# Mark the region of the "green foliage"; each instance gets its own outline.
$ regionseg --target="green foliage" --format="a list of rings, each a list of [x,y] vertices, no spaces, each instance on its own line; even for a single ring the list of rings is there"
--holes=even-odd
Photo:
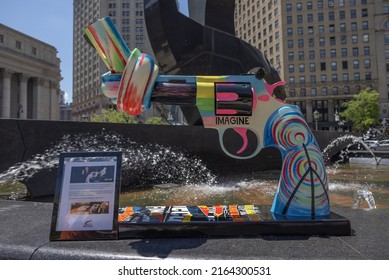
[[[130,115],[123,111],[119,111],[111,108],[112,109],[103,109],[100,114],[101,115],[96,115],[92,116],[91,121],[94,122],[102,122],[117,123],[121,123],[136,124],[137,122],[134,118],[134,117]]]
[[[342,118],[352,122],[355,129],[361,131],[366,131],[370,127],[379,124],[379,93],[376,91],[368,88],[353,96],[353,99],[343,104],[347,109],[341,113]]]
[[[160,117],[151,117],[149,118],[145,121],[145,124],[164,125],[165,125],[169,124]]]

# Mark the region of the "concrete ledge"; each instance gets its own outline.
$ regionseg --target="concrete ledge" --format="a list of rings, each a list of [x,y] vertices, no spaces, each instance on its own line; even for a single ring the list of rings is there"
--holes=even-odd
[[[261,236],[249,238],[170,238],[148,239],[123,239],[111,241],[83,241],[49,242],[49,235],[51,223],[52,203],[42,203],[0,200],[0,259],[358,259],[389,259],[389,242],[388,221],[389,209],[359,210],[340,208],[331,210],[349,219],[354,232],[354,236],[313,236],[309,237],[297,236]]]

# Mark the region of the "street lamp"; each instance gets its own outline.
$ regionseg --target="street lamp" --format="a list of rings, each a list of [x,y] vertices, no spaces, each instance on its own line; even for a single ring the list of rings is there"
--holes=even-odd
[[[318,131],[318,121],[320,117],[320,112],[316,110],[315,111],[313,114],[314,119],[315,121],[316,131]]]

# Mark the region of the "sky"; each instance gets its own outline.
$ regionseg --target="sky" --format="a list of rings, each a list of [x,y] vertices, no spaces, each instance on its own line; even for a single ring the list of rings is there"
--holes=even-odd
[[[61,59],[61,74],[63,78],[61,82],[61,90],[65,92],[65,102],[72,103],[72,91],[73,45],[73,0],[12,0],[4,1],[2,0],[0,6],[0,23],[37,39],[53,46],[58,50],[57,56]],[[187,10],[187,0],[179,0],[181,9],[183,11]]]

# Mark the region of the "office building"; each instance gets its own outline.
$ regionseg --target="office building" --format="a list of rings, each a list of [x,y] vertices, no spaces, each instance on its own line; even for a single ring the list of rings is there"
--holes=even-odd
[[[370,88],[377,90],[380,94],[380,112],[381,118],[388,118],[389,111],[389,1],[357,0],[322,0],[314,1],[300,0],[296,1],[288,0],[236,0],[235,19],[236,35],[264,52],[270,61],[278,70],[282,79],[286,81],[287,102],[298,105],[308,122],[314,122],[313,113],[317,110],[320,114],[319,123],[321,129],[335,129],[338,125],[336,115],[343,108],[342,104],[363,89]]]
[[[74,47],[73,60],[73,120],[78,121],[88,121],[94,114],[98,114],[103,109],[113,106],[109,99],[102,95],[100,87],[101,85],[101,75],[109,71],[97,53],[86,41],[83,36],[85,28],[97,20],[107,16],[111,17],[130,49],[137,48],[147,53],[152,54],[151,48],[149,42],[144,21],[143,0],[73,0],[73,7],[74,11],[73,26],[74,31],[73,46]]]
[[[0,118],[34,119],[49,120],[59,120],[60,83],[61,79],[60,66],[60,60],[57,56],[57,52],[56,48],[52,46],[0,23]]]

